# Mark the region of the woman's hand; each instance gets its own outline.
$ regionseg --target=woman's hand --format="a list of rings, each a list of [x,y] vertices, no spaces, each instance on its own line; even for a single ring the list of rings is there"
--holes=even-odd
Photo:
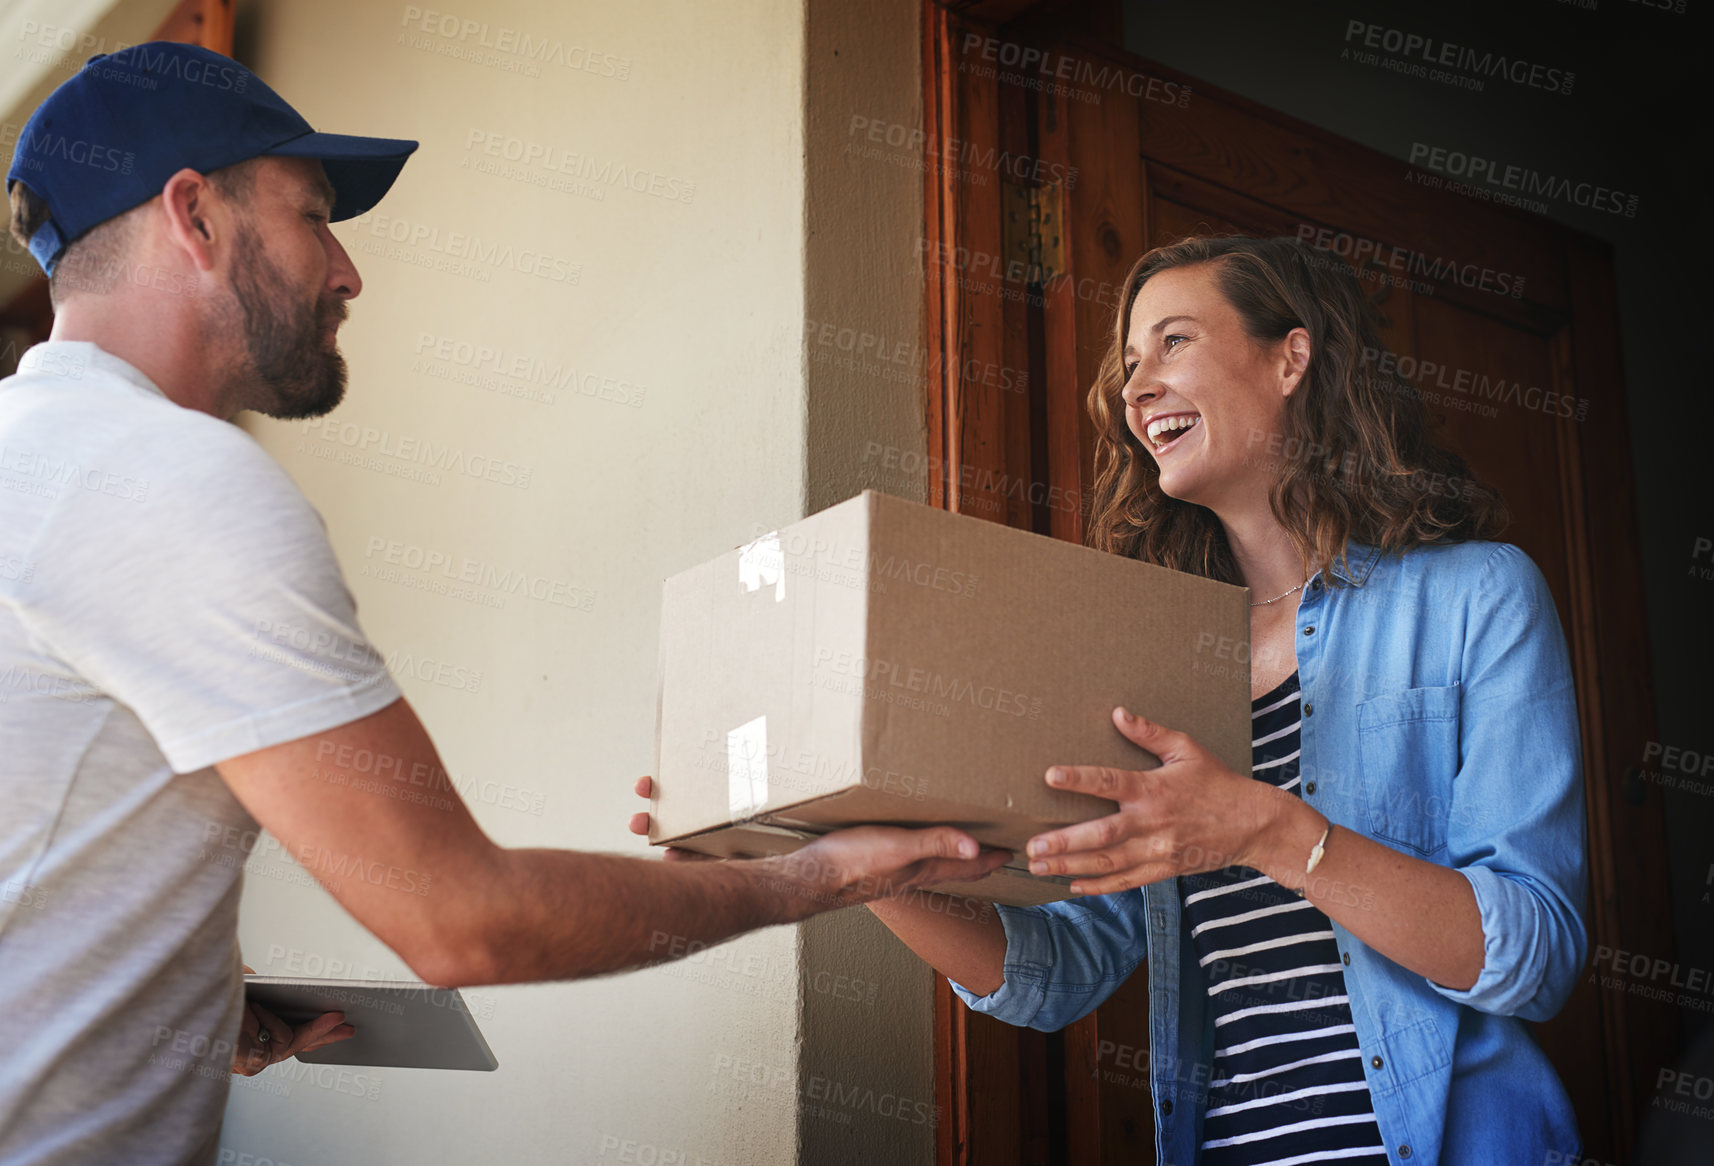
[[[1112,717],[1124,736],[1160,758],[1161,766],[1151,771],[1129,771],[1097,766],[1054,766],[1045,779],[1054,788],[1089,794],[1118,802],[1118,813],[1035,836],[1026,848],[1032,873],[1081,876],[1070,887],[1077,894],[1102,894],[1131,889],[1177,875],[1220,869],[1229,865],[1255,866],[1267,833],[1292,810],[1297,799],[1269,785],[1235,773],[1187,734],[1171,730],[1117,708]]]
[[[715,857],[675,847],[667,847],[664,854],[664,861],[719,861]],[[629,820],[628,827],[633,834],[648,836],[651,826],[650,812],[642,811],[633,814]],[[634,793],[645,799],[650,799],[652,795],[652,778],[648,776],[638,778],[634,786]]]
[[[1334,832],[1312,878],[1305,869],[1313,848],[1330,824],[1324,815],[1292,794],[1233,772],[1189,736],[1114,710],[1115,724],[1126,737],[1161,758],[1161,767],[1148,772],[1132,772],[1100,767],[1056,766],[1048,772],[1050,786],[1108,798],[1120,804],[1116,814],[1036,836],[1026,846],[1032,872],[1081,876],[1071,886],[1077,894],[1102,894],[1129,889],[1177,875],[1243,865],[1306,897],[1313,905],[1381,955],[1444,986],[1462,991],[1475,985],[1485,965],[1485,937],[1472,883],[1460,871],[1405,854],[1343,827]]]

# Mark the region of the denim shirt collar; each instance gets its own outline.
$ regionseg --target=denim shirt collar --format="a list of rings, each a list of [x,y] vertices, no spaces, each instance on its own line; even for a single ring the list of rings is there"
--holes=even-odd
[[[1341,567],[1338,559],[1330,566],[1331,573],[1342,582],[1354,586],[1361,587],[1375,568],[1382,553],[1381,548],[1353,540],[1347,540],[1346,555],[1348,569]]]

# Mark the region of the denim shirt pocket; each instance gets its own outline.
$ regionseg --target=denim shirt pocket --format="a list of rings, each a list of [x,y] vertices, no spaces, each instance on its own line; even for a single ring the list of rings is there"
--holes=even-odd
[[[1459,686],[1411,688],[1370,698],[1356,705],[1361,769],[1367,800],[1367,824],[1372,835],[1398,844],[1423,856],[1432,856],[1446,847],[1454,779],[1459,765]]]

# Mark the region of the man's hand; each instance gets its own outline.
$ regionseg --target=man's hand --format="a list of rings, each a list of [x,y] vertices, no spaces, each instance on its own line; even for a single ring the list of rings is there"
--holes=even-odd
[[[952,827],[910,828],[863,826],[835,830],[776,860],[828,907],[852,905],[901,896],[943,882],[964,882],[981,879],[1010,860],[1009,850],[982,850],[974,838]]]
[[[232,1072],[239,1075],[253,1076],[273,1064],[351,1037],[356,1033],[354,1026],[344,1023],[343,1012],[330,1012],[299,1025],[291,1025],[264,1009],[247,1001],[243,1012],[239,1037],[235,1047]],[[245,965],[245,973],[253,973],[253,969]]]
[[[865,826],[839,830],[817,839],[794,852],[771,860],[781,871],[776,886],[784,894],[806,897],[826,909],[899,896],[941,882],[979,880],[1011,859],[1009,850],[982,850],[972,837],[948,826],[919,829]],[[667,862],[708,860],[709,856],[669,846],[664,857]],[[633,834],[648,835],[651,815],[641,811],[632,815],[628,825]],[[645,799],[652,796],[652,778],[644,776],[635,783],[634,792]]]

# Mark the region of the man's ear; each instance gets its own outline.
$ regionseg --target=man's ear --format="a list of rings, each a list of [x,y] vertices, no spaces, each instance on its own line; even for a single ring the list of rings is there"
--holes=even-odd
[[[1286,337],[1283,358],[1282,396],[1289,397],[1296,389],[1306,372],[1311,355],[1311,341],[1306,329],[1300,327],[1291,330]]]
[[[185,253],[199,271],[208,271],[214,269],[217,250],[227,243],[225,224],[229,221],[227,216],[219,213],[208,178],[193,169],[185,168],[172,175],[162,188],[161,201],[171,241]]]

